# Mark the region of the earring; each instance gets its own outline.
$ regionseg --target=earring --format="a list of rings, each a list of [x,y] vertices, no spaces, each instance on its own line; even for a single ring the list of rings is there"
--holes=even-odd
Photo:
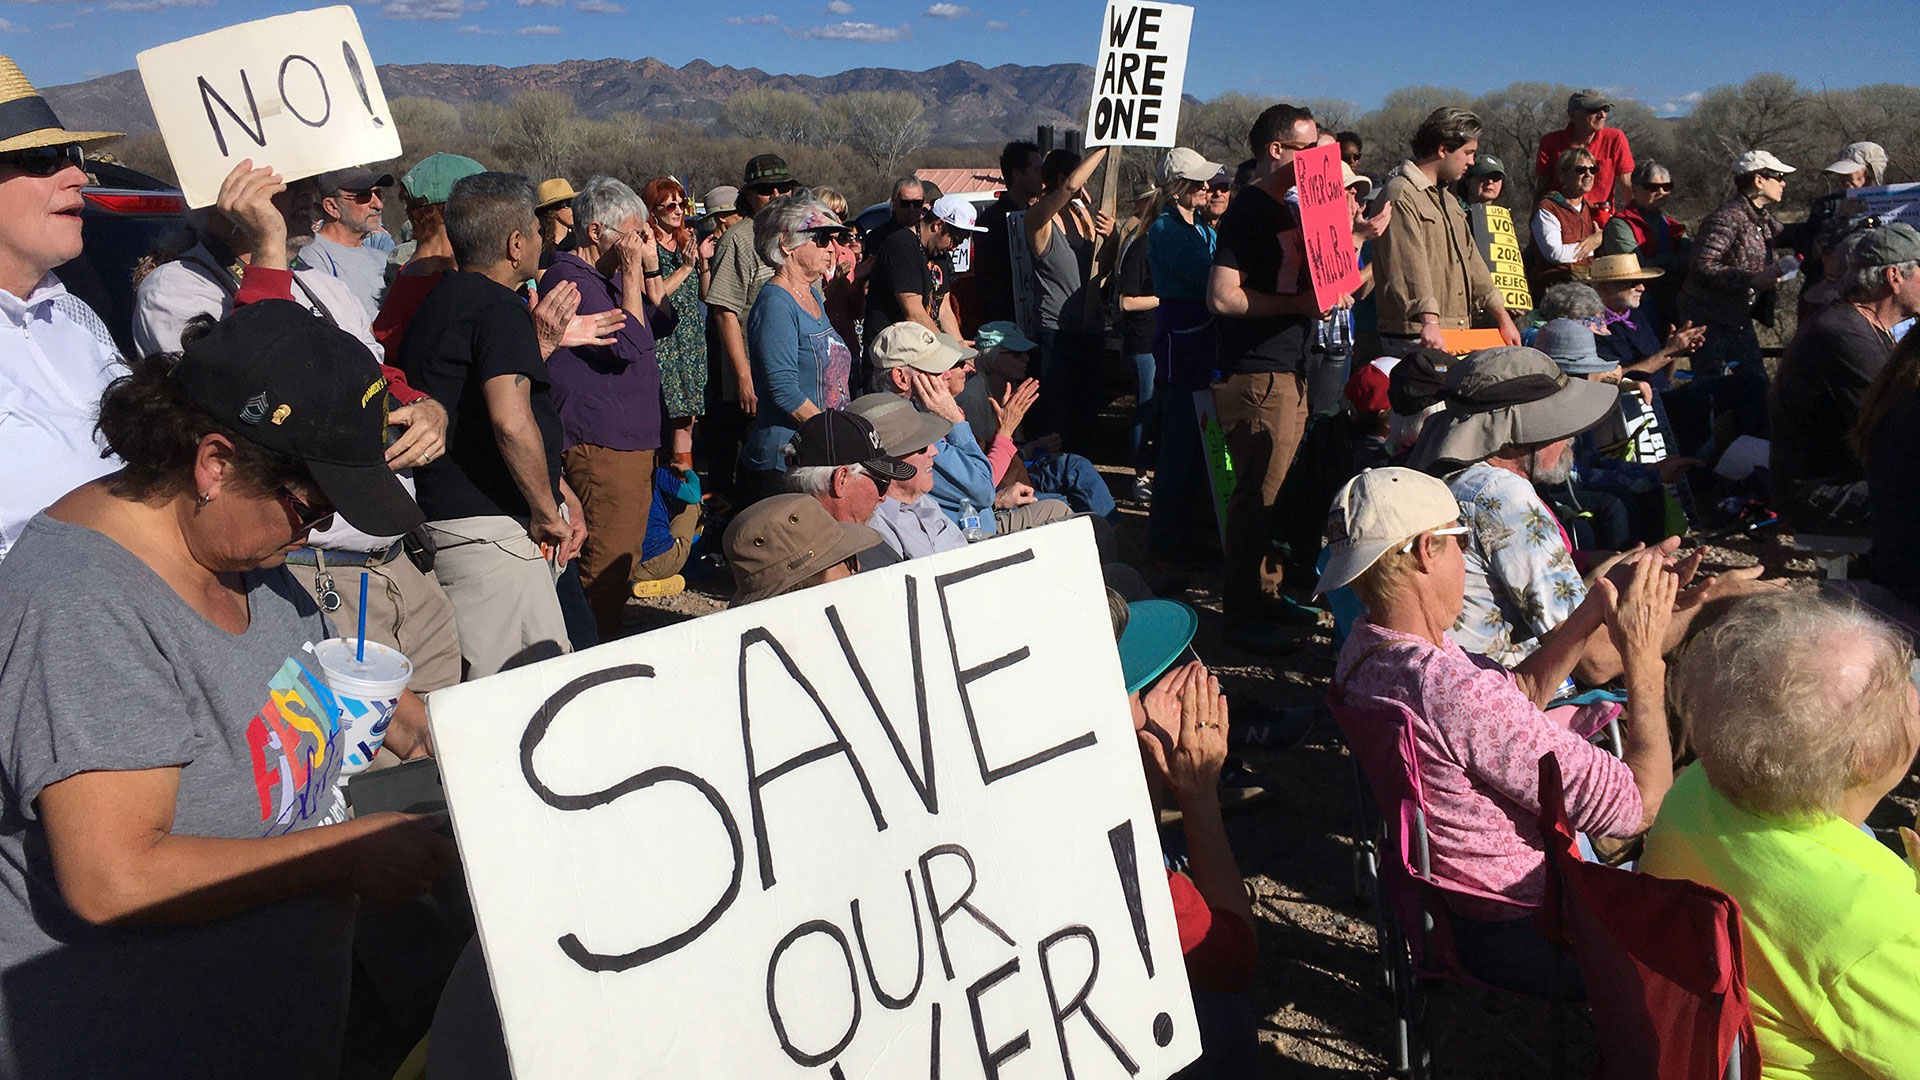
[[[212,496],[205,492],[201,492],[196,495],[196,509],[204,508],[211,500]]]

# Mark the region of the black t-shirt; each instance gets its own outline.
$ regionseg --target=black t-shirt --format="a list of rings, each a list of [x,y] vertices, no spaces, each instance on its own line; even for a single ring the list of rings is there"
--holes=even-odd
[[[515,291],[474,272],[449,272],[425,299],[410,322],[395,361],[411,385],[437,399],[449,413],[445,455],[415,470],[418,502],[429,521],[478,516],[528,517],[531,511],[500,454],[483,389],[487,380],[509,374],[529,379],[532,411],[545,447],[549,477],[557,497],[561,463],[561,425],[550,399],[549,378],[527,304]]]
[[[1118,293],[1121,297],[1154,295],[1150,266],[1147,256],[1148,242],[1144,227],[1140,234],[1131,240],[1121,258],[1118,274]],[[1130,356],[1151,353],[1156,320],[1155,311],[1123,312],[1118,319],[1123,342],[1123,354]]]
[[[1298,214],[1292,205],[1275,200],[1263,189],[1249,186],[1237,194],[1219,223],[1214,265],[1242,271],[1247,290],[1290,296],[1311,290]],[[1318,318],[1304,315],[1285,315],[1261,318],[1216,318],[1218,353],[1222,373],[1298,372],[1314,339]]]
[[[975,224],[987,231],[974,236],[971,269],[981,322],[1012,321],[1015,317],[1008,236],[1008,215],[1019,208],[1010,196],[1003,194],[979,214]]]
[[[869,277],[863,337],[870,347],[877,334],[888,326],[907,318],[896,294],[918,294],[929,308],[934,284],[927,257],[920,243],[917,229],[910,229],[890,222],[873,232],[870,241],[875,261]]]
[[[1773,381],[1769,404],[1771,421],[1770,482],[1777,493],[1790,494],[1794,481],[1814,479],[1859,479],[1862,469],[1846,440],[1856,421],[1867,389],[1888,359],[1894,346],[1889,336],[1873,326],[1852,304],[1840,300],[1825,307],[1801,325],[1788,346]]]

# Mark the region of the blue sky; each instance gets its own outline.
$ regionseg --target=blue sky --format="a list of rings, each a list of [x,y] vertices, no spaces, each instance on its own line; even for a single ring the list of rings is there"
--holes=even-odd
[[[1204,98],[1232,89],[1256,94],[1338,97],[1371,108],[1391,88],[1419,83],[1480,92],[1525,79],[1599,86],[1671,113],[1685,110],[1702,91],[1765,70],[1781,70],[1808,84],[1841,87],[1912,79],[1889,16],[1912,1],[1899,0],[1876,15],[1842,4],[1750,0],[1739,12],[1703,2],[1626,3],[1565,9],[1545,23],[1539,2],[1481,0],[1471,6],[1397,0],[1342,5],[1284,0],[1198,0],[1187,90]],[[861,65],[921,69],[964,58],[988,66],[1093,61],[1102,0],[392,0],[355,0],[370,48],[378,62],[459,62],[516,65],[575,58],[656,56],[677,66],[694,59],[777,72],[828,74]],[[271,0],[0,0],[0,50],[14,57],[38,84],[53,85],[131,67],[140,49],[240,22],[318,5]],[[1534,37],[1563,43],[1552,50],[1528,48]]]

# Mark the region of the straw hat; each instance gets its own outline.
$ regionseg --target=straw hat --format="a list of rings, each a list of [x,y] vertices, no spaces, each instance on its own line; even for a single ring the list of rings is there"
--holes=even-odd
[[[570,201],[578,194],[566,178],[554,178],[542,181],[536,188],[535,196],[536,202],[536,210],[545,210],[561,203]]]
[[[1657,268],[1642,268],[1636,253],[1629,252],[1620,254],[1599,256],[1591,260],[1586,275],[1587,280],[1596,282],[1645,281],[1663,276],[1664,270]]]
[[[124,133],[114,132],[70,131],[65,129],[51,108],[10,57],[0,55],[0,153],[73,144],[90,149],[121,137]]]

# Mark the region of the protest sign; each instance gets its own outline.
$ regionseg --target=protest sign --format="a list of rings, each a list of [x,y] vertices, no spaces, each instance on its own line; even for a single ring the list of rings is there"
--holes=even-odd
[[[352,7],[336,6],[244,23],[140,52],[137,59],[144,85],[188,205],[197,208],[214,204],[222,181],[242,159],[273,167],[287,180],[398,157],[402,147]]]
[[[1072,521],[893,566],[435,692],[430,700],[433,736],[515,1077],[779,1078],[1165,1078],[1198,1055],[1198,1037],[1177,931],[1090,528]]]
[[[1219,537],[1224,546],[1227,508],[1235,486],[1234,466],[1226,441],[1225,430],[1218,418],[1212,391],[1208,389],[1192,392],[1196,419],[1202,436],[1202,445],[1208,471],[1209,489],[1213,498]]]
[[[1868,186],[1847,191],[1838,211],[1846,216],[1870,214],[1881,218],[1884,224],[1902,222],[1920,230],[1920,183]]]
[[[1523,258],[1509,208],[1497,204],[1477,203],[1471,206],[1470,215],[1472,231],[1481,254],[1491,273],[1494,286],[1501,290],[1507,310],[1518,320],[1520,315],[1532,309],[1532,300],[1523,262]]]
[[[1297,152],[1293,160],[1302,230],[1316,302],[1322,312],[1333,309],[1340,296],[1354,292],[1361,284],[1352,224],[1337,143]]]
[[[1087,130],[1087,145],[1174,147],[1194,8],[1185,5],[1109,0],[1102,24]]]

